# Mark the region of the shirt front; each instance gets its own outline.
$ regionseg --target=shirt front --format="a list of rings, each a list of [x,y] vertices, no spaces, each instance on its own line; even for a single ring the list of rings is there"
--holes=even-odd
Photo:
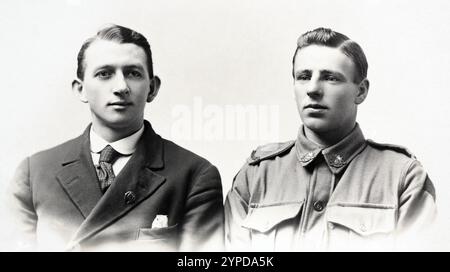
[[[115,176],[119,175],[120,171],[121,171],[129,160],[136,149],[137,143],[141,137],[144,131],[144,125],[137,131],[131,135],[113,142],[109,142],[105,140],[93,130],[91,125],[90,134],[90,144],[92,160],[95,166],[99,165],[100,154],[103,149],[108,145],[112,146],[115,150],[121,154],[117,160],[112,165]]]

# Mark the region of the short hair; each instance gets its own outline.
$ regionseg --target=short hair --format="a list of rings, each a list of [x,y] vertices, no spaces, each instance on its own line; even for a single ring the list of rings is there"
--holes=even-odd
[[[354,41],[350,39],[346,36],[338,32],[332,30],[328,28],[318,28],[311,31],[306,32],[299,37],[297,41],[297,47],[293,57],[292,63],[294,67],[296,54],[302,49],[310,45],[321,45],[329,47],[336,48],[340,49],[344,54],[352,60],[355,66],[355,76],[353,80],[355,83],[359,83],[367,77],[368,63],[365,55],[361,47]],[[294,74],[293,68],[292,72],[294,76]]]
[[[77,77],[83,80],[86,66],[85,59],[85,52],[94,41],[99,40],[115,41],[121,44],[129,43],[134,44],[140,47],[144,50],[146,56],[146,60],[149,77],[153,79],[153,70],[152,55],[150,45],[145,37],[141,34],[131,29],[119,25],[111,24],[99,30],[96,35],[86,40],[83,44],[78,54],[77,59]]]

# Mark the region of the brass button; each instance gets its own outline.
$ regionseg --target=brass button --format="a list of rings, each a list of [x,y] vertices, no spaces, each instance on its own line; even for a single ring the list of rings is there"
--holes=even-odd
[[[316,211],[320,212],[324,209],[324,205],[322,201],[316,201],[313,205],[313,206]]]

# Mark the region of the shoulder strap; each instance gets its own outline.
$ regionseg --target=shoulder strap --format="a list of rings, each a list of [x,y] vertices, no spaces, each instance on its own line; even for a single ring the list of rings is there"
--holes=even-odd
[[[264,160],[272,158],[282,154],[288,151],[294,146],[295,142],[294,140],[290,141],[281,143],[273,143],[265,145],[259,147],[255,150],[252,153],[248,162],[250,165],[254,165]]]
[[[369,139],[367,139],[367,143],[373,147],[379,149],[387,149],[395,151],[403,154],[411,158],[416,159],[415,155],[411,152],[405,147],[398,145],[382,143],[379,143]]]

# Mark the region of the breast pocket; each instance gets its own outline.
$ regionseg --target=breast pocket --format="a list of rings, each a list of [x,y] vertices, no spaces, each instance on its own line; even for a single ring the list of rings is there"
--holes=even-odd
[[[393,245],[396,220],[395,221],[396,210],[394,205],[371,204],[353,204],[346,203],[342,204],[332,204],[328,206],[326,214],[329,248],[332,249],[367,250],[385,250],[390,249]]]
[[[252,250],[257,251],[272,251],[289,250],[291,242],[296,230],[296,224],[293,223],[301,210],[304,201],[298,202],[262,204],[251,204],[248,214],[242,224],[242,227],[249,229],[251,233],[251,242]]]
[[[138,232],[137,240],[154,240],[167,239],[174,238],[177,234],[177,224],[175,224],[175,225],[167,227],[157,228],[140,228]]]
[[[140,228],[138,232],[137,237],[133,244],[133,251],[177,251],[178,241],[178,224],[172,226],[159,228]]]

